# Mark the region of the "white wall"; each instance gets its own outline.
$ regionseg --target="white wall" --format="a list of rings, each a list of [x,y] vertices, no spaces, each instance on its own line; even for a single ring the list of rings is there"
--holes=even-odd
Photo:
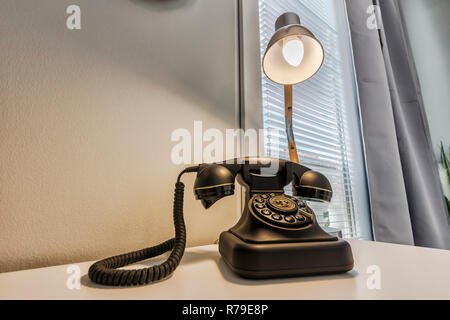
[[[447,148],[450,146],[450,129],[449,125],[450,117],[450,61],[449,57],[450,47],[450,0],[401,0],[400,2],[402,11],[405,21],[413,55],[415,62],[422,91],[427,118],[429,123],[431,136],[437,158],[439,159],[439,145],[441,140]]]
[[[223,129],[236,127],[237,94],[236,15],[235,0],[42,0],[38,1],[2,0],[0,7],[0,272],[95,259],[152,245],[173,237],[172,205],[175,177],[182,167],[170,163],[170,152],[175,143],[170,141],[171,132],[177,128],[193,129],[193,120],[203,120],[205,128],[212,127]],[[194,198],[192,191],[193,176],[186,179],[186,213],[188,245],[212,243],[222,231],[231,226],[237,219],[237,197],[225,198],[206,212]],[[66,28],[66,6],[77,3],[82,9],[82,30],[70,31]]]

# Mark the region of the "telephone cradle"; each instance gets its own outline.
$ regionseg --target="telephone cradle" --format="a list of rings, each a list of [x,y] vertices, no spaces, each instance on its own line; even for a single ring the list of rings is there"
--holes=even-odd
[[[101,260],[91,265],[88,275],[92,281],[105,285],[139,285],[154,282],[165,278],[173,272],[181,261],[186,243],[186,233],[183,214],[184,185],[180,180],[183,173],[196,172],[197,176],[194,184],[194,195],[207,209],[222,198],[234,194],[235,179],[245,188],[245,206],[240,219],[232,228],[220,234],[219,243],[219,251],[226,265],[239,276],[256,279],[339,273],[347,272],[353,268],[353,256],[349,243],[322,230],[313,211],[308,205],[307,201],[330,201],[332,194],[332,188],[327,178],[321,174],[297,163],[279,159],[246,157],[227,161],[221,163],[203,164],[186,168],[179,175],[176,183],[173,214],[175,230],[175,237],[159,245]],[[159,255],[170,250],[170,256],[163,263],[146,268],[130,270],[117,269],[123,266]],[[292,196],[284,194],[284,187],[292,183]]]

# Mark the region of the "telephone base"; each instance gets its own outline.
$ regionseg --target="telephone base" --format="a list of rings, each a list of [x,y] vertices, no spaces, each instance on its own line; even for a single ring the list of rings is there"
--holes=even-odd
[[[262,243],[251,243],[245,242],[228,230],[220,234],[219,245],[219,251],[225,262],[233,272],[244,278],[259,279],[286,277],[304,276],[309,275],[342,273],[352,270],[354,263],[350,245],[345,240],[306,242]]]

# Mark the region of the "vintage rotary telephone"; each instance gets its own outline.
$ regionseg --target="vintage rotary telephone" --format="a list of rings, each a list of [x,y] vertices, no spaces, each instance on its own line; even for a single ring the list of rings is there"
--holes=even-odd
[[[218,200],[234,193],[235,178],[246,188],[245,207],[242,216],[235,226],[221,234],[219,240],[219,250],[225,262],[235,273],[248,278],[267,278],[345,272],[353,269],[353,258],[350,246],[347,242],[329,234],[321,229],[311,208],[306,204],[305,200],[329,201],[333,193],[329,182],[325,176],[297,163],[283,160],[266,158],[242,158],[222,163],[204,164],[187,168],[180,173],[176,183],[173,213],[176,237],[156,246],[112,257],[94,263],[90,268],[88,273],[91,280],[97,283],[107,285],[134,285],[150,283],[164,278],[173,272],[180,262],[184,252],[186,241],[186,234],[183,215],[184,184],[179,180],[183,174],[189,172],[197,172],[193,192],[207,210]],[[157,256],[172,249],[171,254],[165,262],[148,268],[129,270],[116,269],[126,265]],[[292,182],[293,196],[284,195],[284,187]]]

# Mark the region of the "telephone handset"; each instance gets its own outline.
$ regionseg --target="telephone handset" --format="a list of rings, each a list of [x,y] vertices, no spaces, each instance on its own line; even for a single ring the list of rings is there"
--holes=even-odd
[[[331,201],[332,189],[327,177],[299,164],[285,160],[265,158],[242,158],[222,163],[202,164],[184,169],[178,177],[175,189],[173,213],[176,237],[156,246],[104,259],[93,264],[88,273],[91,280],[102,285],[132,285],[145,284],[163,279],[172,273],[181,261],[186,243],[186,233],[183,215],[184,184],[180,181],[182,174],[189,172],[197,172],[194,188],[195,197],[201,201],[206,210],[222,198],[234,194],[235,179],[245,187],[245,207],[238,223],[227,231],[221,233],[219,240],[219,251],[226,264],[238,275],[248,278],[266,278],[347,272],[353,268],[353,258],[350,246],[346,241],[326,233],[318,224],[313,210],[307,205],[306,200],[321,201]],[[145,269],[124,270],[116,269],[126,265],[157,256],[172,249],[167,260],[160,264]],[[284,194],[284,187],[292,182],[292,196]]]

